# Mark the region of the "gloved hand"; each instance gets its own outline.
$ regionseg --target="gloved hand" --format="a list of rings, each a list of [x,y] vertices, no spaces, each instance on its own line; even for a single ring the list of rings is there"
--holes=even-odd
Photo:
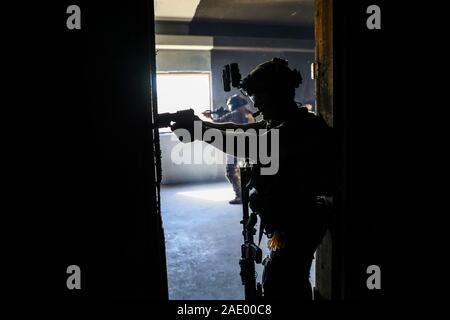
[[[283,240],[282,236],[279,232],[275,231],[272,237],[268,242],[268,248],[271,250],[275,251],[283,247]]]
[[[170,126],[171,129],[180,141],[184,143],[188,143],[192,142],[196,139],[201,139],[203,135],[203,122],[197,115],[192,116],[194,117],[184,118],[176,122]],[[197,137],[194,134],[195,132],[194,127],[197,126],[200,130],[199,135],[201,136]],[[185,130],[187,130],[189,134],[187,135]]]

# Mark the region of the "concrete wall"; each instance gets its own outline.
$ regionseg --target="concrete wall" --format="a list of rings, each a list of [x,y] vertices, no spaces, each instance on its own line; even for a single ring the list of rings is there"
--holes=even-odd
[[[211,71],[211,55],[209,51],[185,50],[158,50],[156,55],[157,67],[157,72],[189,71]]]
[[[208,152],[209,153],[203,153],[205,147],[209,147],[206,143],[197,141],[192,144],[183,144],[177,140],[173,133],[162,133],[160,136],[160,141],[162,160],[162,184],[177,184],[203,182],[224,181],[224,162],[215,162],[218,164],[176,164],[176,162],[171,160],[171,152],[190,152],[191,156],[190,159],[205,159],[212,162],[216,157]],[[223,155],[223,152],[217,150],[218,154],[217,156]],[[183,151],[179,151],[181,147]]]

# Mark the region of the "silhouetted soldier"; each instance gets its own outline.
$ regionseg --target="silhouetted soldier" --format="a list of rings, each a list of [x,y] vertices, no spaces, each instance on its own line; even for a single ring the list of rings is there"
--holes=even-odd
[[[250,207],[260,215],[262,228],[269,238],[270,253],[264,260],[263,286],[265,299],[303,299],[310,300],[312,296],[309,274],[315,250],[320,243],[327,228],[329,211],[327,197],[333,194],[335,187],[335,164],[334,153],[335,149],[331,129],[322,118],[297,105],[294,99],[296,90],[302,82],[301,74],[296,70],[291,70],[285,60],[275,58],[256,67],[247,77],[242,80],[241,89],[253,102],[262,114],[265,120],[252,124],[245,125],[213,124],[203,123],[204,129],[212,127],[224,130],[228,128],[266,128],[269,135],[277,128],[279,135],[279,169],[274,175],[261,175],[259,169],[264,167],[257,163],[252,171],[250,199]],[[188,120],[174,125],[171,129],[182,128],[192,129]],[[222,131],[225,138],[235,138],[232,133]],[[237,135],[246,133],[233,133]]]

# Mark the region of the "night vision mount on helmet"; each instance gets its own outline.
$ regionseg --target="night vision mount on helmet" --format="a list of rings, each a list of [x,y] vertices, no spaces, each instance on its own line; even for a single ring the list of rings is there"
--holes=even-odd
[[[248,76],[241,80],[241,76],[237,62],[224,66],[222,77],[224,89],[227,92],[231,90],[231,86],[239,89],[245,94],[250,96],[256,92],[272,90],[294,89],[299,87],[303,80],[299,71],[295,69],[290,69],[288,65],[288,61],[280,58],[274,58],[270,61],[264,62],[256,67]]]

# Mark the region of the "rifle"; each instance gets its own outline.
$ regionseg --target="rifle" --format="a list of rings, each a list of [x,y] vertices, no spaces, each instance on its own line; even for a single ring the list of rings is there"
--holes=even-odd
[[[262,250],[255,244],[253,239],[256,232],[257,215],[253,212],[249,213],[249,186],[251,174],[251,167],[247,159],[243,166],[240,166],[241,186],[243,209],[243,218],[240,223],[243,225],[243,232],[244,242],[241,246],[241,258],[239,262],[241,270],[240,272],[241,280],[245,290],[245,300],[256,300],[262,298],[262,288],[261,284],[256,282],[256,278],[255,263],[261,263],[262,259]]]

